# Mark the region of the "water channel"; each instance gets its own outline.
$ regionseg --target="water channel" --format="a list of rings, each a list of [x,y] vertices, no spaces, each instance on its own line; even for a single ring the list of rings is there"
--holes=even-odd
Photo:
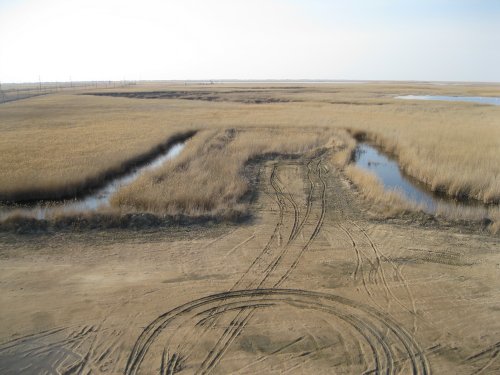
[[[439,206],[443,207],[447,206],[451,208],[472,207],[487,207],[480,202],[475,200],[458,201],[450,197],[435,194],[423,184],[404,174],[401,170],[396,160],[391,158],[375,147],[367,143],[360,143],[356,149],[354,162],[356,166],[364,170],[375,174],[380,181],[387,190],[394,190],[398,191],[404,195],[406,199],[423,207],[424,211],[434,214]]]
[[[490,97],[456,96],[444,96],[422,95],[404,95],[402,96],[396,96],[395,99],[418,100],[424,100],[443,101],[464,102],[486,104],[500,106],[500,97]]]
[[[185,144],[181,142],[175,144],[165,152],[160,154],[149,162],[139,167],[134,168],[125,174],[110,181],[103,187],[80,199],[56,201],[46,201],[33,205],[4,205],[0,206],[0,220],[4,220],[14,214],[21,214],[41,220],[46,218],[53,213],[64,213],[68,214],[90,212],[106,207],[110,207],[110,199],[113,194],[121,188],[133,182],[144,172],[156,169],[168,161],[176,157],[183,149]]]

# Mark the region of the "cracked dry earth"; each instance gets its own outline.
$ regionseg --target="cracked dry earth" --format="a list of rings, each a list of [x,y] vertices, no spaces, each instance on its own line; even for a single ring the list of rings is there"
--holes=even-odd
[[[359,202],[324,155],[289,160],[279,159],[264,162],[258,166],[258,197],[252,206],[254,221],[242,225],[168,229],[145,232],[112,231],[19,238],[3,237],[1,244],[0,374],[258,374],[500,374],[500,259],[498,237],[467,233],[448,228],[423,228],[408,223],[392,224],[368,220]]]

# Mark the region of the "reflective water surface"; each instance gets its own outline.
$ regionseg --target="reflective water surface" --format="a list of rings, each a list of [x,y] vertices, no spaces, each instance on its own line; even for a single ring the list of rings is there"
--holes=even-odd
[[[181,152],[185,145],[184,143],[177,143],[171,147],[168,151],[158,156],[148,163],[140,167],[133,169],[126,174],[111,181],[107,185],[85,197],[80,199],[60,201],[45,201],[39,204],[32,206],[13,205],[11,206],[0,206],[0,220],[5,219],[14,213],[24,214],[35,217],[40,220],[55,212],[60,213],[79,213],[95,211],[101,208],[109,206],[111,196],[118,190],[134,181],[143,173],[157,168],[167,161],[174,158]]]
[[[425,212],[434,213],[438,206],[469,207],[476,206],[483,206],[480,202],[474,201],[457,201],[451,198],[436,195],[424,185],[402,173],[397,162],[386,155],[381,151],[374,147],[366,143],[360,143],[357,148],[354,161],[356,166],[367,171],[374,173],[387,190],[396,190],[400,192],[410,201],[421,205]]]
[[[443,96],[421,95],[404,95],[402,96],[396,96],[395,99],[419,100],[447,101],[468,102],[485,104],[494,105],[500,105],[500,98],[496,97],[478,97],[456,96]]]

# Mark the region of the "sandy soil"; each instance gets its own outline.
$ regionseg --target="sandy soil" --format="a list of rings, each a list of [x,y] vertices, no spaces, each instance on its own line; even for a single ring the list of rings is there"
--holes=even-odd
[[[254,220],[243,224],[175,228],[151,231],[95,231],[32,236],[0,235],[0,374],[34,373],[87,374],[219,374],[290,373],[324,374],[500,374],[500,240],[492,235],[474,233],[458,228],[421,227],[403,221],[390,224],[369,219],[360,202],[322,154],[294,160],[269,160],[259,166],[258,196],[252,206]]]

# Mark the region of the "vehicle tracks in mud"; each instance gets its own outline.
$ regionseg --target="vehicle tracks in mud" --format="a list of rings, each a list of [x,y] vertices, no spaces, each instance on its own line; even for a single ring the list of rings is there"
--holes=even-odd
[[[396,362],[410,362],[413,374],[430,374],[430,367],[425,355],[412,336],[397,324],[392,317],[365,306],[359,309],[391,324],[385,324],[383,331],[379,331],[359,317],[351,313],[335,313],[336,310],[317,302],[303,303],[287,299],[288,294],[279,289],[297,266],[301,258],[319,234],[324,221],[327,205],[327,182],[323,175],[328,172],[320,156],[304,163],[308,185],[304,206],[302,210],[296,198],[279,177],[279,173],[284,163],[275,163],[271,166],[268,180],[278,209],[277,222],[269,240],[245,272],[229,291],[209,297],[210,307],[201,311],[197,311],[204,303],[200,300],[194,301],[159,317],[142,332],[134,347],[127,363],[125,374],[138,374],[145,359],[157,341],[166,342],[167,351],[173,353],[170,358],[162,359],[164,373],[173,374],[186,368],[197,374],[207,374],[213,371],[259,309],[278,304],[287,304],[318,311],[327,311],[351,326],[368,343],[373,357],[366,363],[373,363],[373,369],[366,368],[367,373],[394,374],[397,368]],[[387,300],[394,299],[406,310],[410,310],[391,292],[384,273],[378,274],[383,255],[364,229],[352,221],[346,222],[361,232],[376,256],[376,261],[371,263],[375,272],[382,280]],[[193,366],[187,362],[197,350],[197,346],[208,334],[216,340],[203,359]],[[245,303],[235,304],[231,299],[244,289]],[[172,335],[188,330],[175,347],[168,346],[174,342]],[[398,345],[402,348],[398,352],[406,353],[404,361],[391,350]],[[361,252],[357,249],[357,267],[355,277],[361,270]],[[390,331],[399,343],[389,343],[384,340]],[[340,228],[350,237],[356,250],[356,243],[349,230],[339,224]],[[263,293],[283,295],[279,300],[263,297]],[[179,316],[188,316],[175,328],[170,327]],[[299,295],[319,297],[314,292],[300,291]],[[159,340],[168,326],[172,336]],[[341,297],[322,295],[327,299],[335,299]],[[346,306],[354,307],[355,302],[346,302]],[[287,240],[283,242],[284,232],[288,232]],[[300,233],[304,241],[298,240]],[[370,295],[369,288],[364,288]],[[221,333],[218,327],[224,328]]]
[[[269,184],[272,188],[278,208],[278,219],[272,235],[262,250],[246,271],[235,284],[231,290],[246,288],[262,288],[265,284],[276,287],[284,282],[290,273],[290,268],[295,268],[300,257],[317,235],[324,219],[325,203],[325,192],[326,184],[321,176],[321,159],[317,158],[307,162],[309,187],[309,193],[307,198],[305,214],[301,222],[298,204],[295,201],[291,192],[286,191],[278,177],[279,163],[274,163],[269,176]],[[229,345],[241,332],[250,319],[254,312],[253,308],[238,311],[209,354],[202,365],[213,368],[221,356],[217,353],[221,350],[226,350]],[[312,164],[316,164],[314,169],[322,182],[321,213],[312,233],[305,245],[297,244],[291,248],[298,234],[306,224],[310,216],[314,189],[314,184],[311,175],[313,171]],[[203,331],[195,336],[202,337],[216,325],[220,316],[215,308],[209,317],[204,319]],[[184,345],[177,348],[177,352],[188,353],[182,358],[187,359],[194,350],[194,332],[183,340]],[[276,276],[274,281],[270,279],[288,255],[294,257],[291,261],[289,267]],[[288,212],[290,208],[293,219],[293,224],[285,221]],[[284,229],[289,229],[290,233],[286,242],[282,241]]]
[[[112,333],[96,325],[73,331],[67,328],[46,332],[32,338],[28,337],[0,346],[0,356],[6,352],[10,361],[25,357],[31,365],[44,371],[58,371],[63,374],[83,374],[123,370],[126,375],[155,372],[164,375],[186,372],[200,374],[208,374],[214,372],[253,319],[275,309],[292,309],[289,311],[304,311],[337,332],[338,341],[320,345],[315,341],[312,348],[292,355],[286,351],[309,341],[304,335],[294,338],[264,356],[260,356],[239,368],[240,373],[258,366],[273,366],[273,360],[279,356],[286,356],[283,373],[293,372],[305,364],[336,352],[342,353],[345,369],[368,374],[395,374],[403,370],[416,375],[432,373],[425,352],[415,339],[416,325],[416,309],[414,300],[404,275],[381,250],[365,228],[349,218],[349,208],[341,195],[329,194],[328,177],[329,172],[322,153],[313,157],[290,161],[286,160],[270,161],[261,168],[263,190],[276,206],[274,226],[268,240],[258,251],[253,260],[229,290],[190,301],[159,316],[143,329],[127,358],[123,357],[120,348],[122,331]],[[343,236],[349,241],[354,252],[356,267],[352,275],[354,282],[360,281],[372,305],[364,304],[336,295],[298,289],[281,289],[299,265],[302,258],[322,232],[325,220],[331,220],[336,231],[327,230],[336,237]],[[387,310],[391,302],[414,316],[414,329],[410,334]],[[404,301],[393,291],[383,267],[390,267],[405,291]],[[257,240],[258,234],[254,233],[234,246],[226,255]],[[220,242],[218,238],[211,241],[207,246]]]
[[[366,368],[366,373],[391,374],[396,374],[407,361],[411,374],[430,374],[430,367],[425,357],[425,353],[411,335],[389,316],[369,306],[336,295],[301,290],[287,289],[251,289],[225,292],[205,297],[189,302],[170,311],[157,318],[151,325],[146,328],[137,343],[129,359],[126,374],[138,374],[141,364],[154,342],[164,340],[158,340],[159,336],[165,333],[165,328],[170,325],[175,325],[178,320],[200,319],[209,315],[217,308],[220,314],[236,310],[248,310],[257,311],[285,305],[294,309],[303,309],[326,314],[334,321],[330,323],[339,326],[350,327],[348,336],[357,338],[359,346],[366,348],[365,353],[370,353],[365,360],[366,364],[374,368]],[[212,360],[215,364],[221,358],[225,351],[220,349]],[[176,358],[182,358],[182,355],[176,353]],[[240,324],[245,323],[244,319]]]
[[[121,338],[123,331],[104,328],[100,325],[88,325],[81,327],[63,327],[29,336],[0,345],[0,374],[18,374],[22,373],[33,374],[56,374],[67,375],[97,373],[107,371],[113,372],[117,371],[121,355],[120,348]]]

